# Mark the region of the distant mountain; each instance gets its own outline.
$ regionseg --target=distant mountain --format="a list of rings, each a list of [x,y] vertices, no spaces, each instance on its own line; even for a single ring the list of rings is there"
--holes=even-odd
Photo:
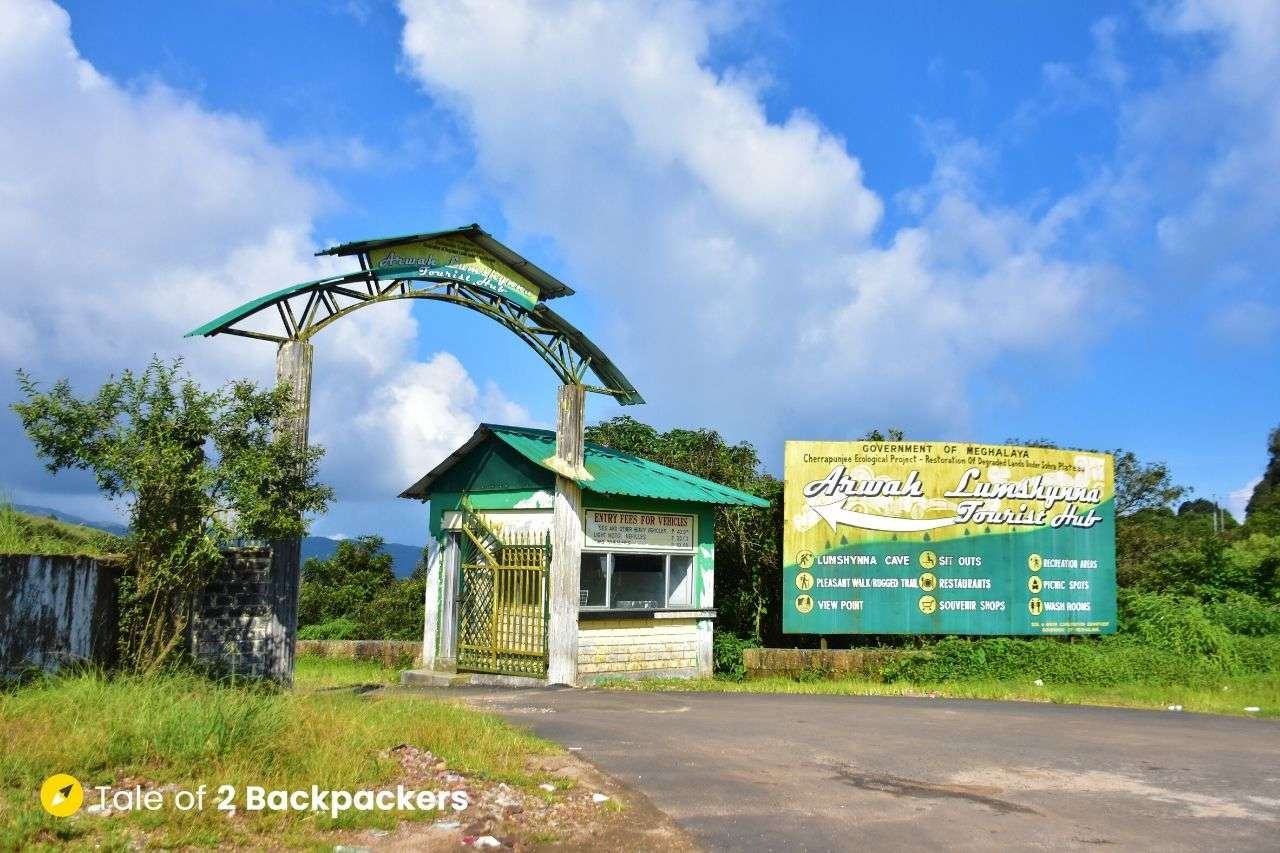
[[[76,515],[47,507],[21,504],[13,504],[14,510],[36,516],[49,517],[68,523],[81,525],[121,536],[127,532],[127,526],[114,522],[88,520]],[[389,542],[384,544],[384,550],[392,556],[396,577],[406,577],[411,574],[419,559],[422,547]],[[304,538],[302,546],[302,557],[304,561],[310,557],[326,558],[335,553],[339,540],[316,536],[309,536]]]
[[[397,577],[403,578],[411,574],[421,555],[422,547],[388,542],[384,544],[384,551],[392,556],[394,571]],[[339,540],[316,536],[309,536],[304,538],[302,545],[302,557],[303,561],[311,557],[324,558],[332,556],[336,551]]]
[[[84,526],[104,531],[116,535],[124,535],[127,531],[127,526],[114,522],[89,520],[76,515],[47,507],[19,504],[13,504],[13,509],[30,515],[53,518],[60,521]]]

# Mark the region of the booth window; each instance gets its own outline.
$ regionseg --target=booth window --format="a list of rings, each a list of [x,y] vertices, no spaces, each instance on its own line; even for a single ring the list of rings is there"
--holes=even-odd
[[[629,610],[653,610],[692,605],[693,555],[670,555],[639,553],[583,553],[581,562],[580,607],[585,608]]]

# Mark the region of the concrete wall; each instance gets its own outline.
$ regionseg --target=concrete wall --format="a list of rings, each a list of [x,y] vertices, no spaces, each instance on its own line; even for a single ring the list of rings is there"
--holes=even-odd
[[[72,661],[90,661],[107,667],[114,662],[116,643],[116,568],[87,557],[14,555],[0,557],[0,675],[8,675],[29,667],[53,670]]]
[[[578,672],[580,683],[587,683],[599,677],[672,675],[677,676],[692,676],[698,674],[698,619],[583,619],[579,624]]]
[[[869,649],[818,650],[753,648],[744,651],[744,664],[749,678],[784,677],[803,676],[812,677],[880,679],[884,666],[895,660],[919,653],[912,650]]]

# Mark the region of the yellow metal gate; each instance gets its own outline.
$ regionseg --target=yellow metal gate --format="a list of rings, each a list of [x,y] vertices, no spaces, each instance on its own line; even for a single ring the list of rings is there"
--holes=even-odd
[[[461,670],[544,678],[547,670],[548,575],[551,549],[549,535],[523,532],[507,533],[490,524],[468,507],[462,508],[461,552],[457,631],[457,666]]]

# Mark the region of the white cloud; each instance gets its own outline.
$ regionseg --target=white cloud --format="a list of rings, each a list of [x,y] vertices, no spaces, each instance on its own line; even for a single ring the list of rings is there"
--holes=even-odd
[[[1254,478],[1239,488],[1230,492],[1226,502],[1226,506],[1236,520],[1242,522],[1246,519],[1246,508],[1254,490],[1261,481],[1261,476]]]
[[[183,340],[182,333],[250,298],[339,267],[340,262],[315,260],[312,221],[328,200],[326,188],[303,175],[298,162],[307,153],[276,144],[255,121],[215,111],[158,84],[138,91],[108,79],[76,53],[66,11],[44,0],[11,0],[0,7],[0,243],[0,266],[7,274],[0,303],[0,377],[24,366],[45,382],[68,375],[78,389],[89,391],[110,372],[143,365],[152,353],[184,355],[195,376],[210,384],[245,375],[272,382],[275,355],[269,344],[229,338]],[[424,363],[416,361],[416,325],[405,303],[360,312],[318,335],[312,434],[330,445],[324,471],[345,498],[391,498],[405,477],[448,449],[439,440],[421,443],[434,424],[448,430],[449,440],[491,411],[503,411],[505,400],[495,388],[481,394],[457,362],[443,353]],[[51,486],[33,459],[12,413],[0,412],[0,441],[12,449],[0,461],[0,479],[19,499],[48,490],[92,491],[86,478],[62,475]],[[414,420],[407,409],[384,410],[380,404],[398,394],[405,400],[430,398],[432,408]],[[359,440],[349,440],[352,420],[358,421]]]
[[[1049,357],[1088,338],[1102,321],[1086,319],[1092,296],[1111,273],[1059,257],[1062,207],[1042,216],[985,205],[967,177],[979,147],[952,139],[939,146],[939,167],[932,184],[904,197],[917,222],[877,242],[883,201],[864,184],[861,164],[843,141],[802,111],[770,120],[755,88],[732,71],[718,75],[708,67],[712,45],[736,23],[731,6],[688,3],[402,1],[404,51],[413,72],[436,102],[452,108],[473,137],[476,178],[497,198],[514,227],[554,237],[577,280],[589,283],[615,321],[598,338],[665,417],[779,436],[780,423],[835,436],[891,415],[918,428],[954,430],[965,422],[966,385],[976,373],[1011,351]],[[485,45],[483,62],[473,61],[476,44]]]

